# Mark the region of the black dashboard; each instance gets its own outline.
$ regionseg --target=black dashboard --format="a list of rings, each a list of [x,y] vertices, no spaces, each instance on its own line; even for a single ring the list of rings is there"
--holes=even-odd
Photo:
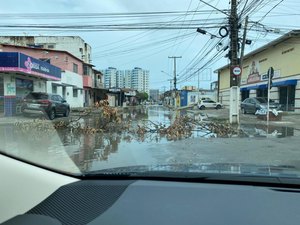
[[[244,185],[238,185],[203,183],[174,182],[170,181],[135,180],[81,180],[61,187],[46,199],[23,215],[19,215],[4,223],[4,225],[21,224],[47,224],[57,225],[61,224],[68,225],[82,224],[95,225],[147,225],[160,224],[165,225],[170,224],[175,225],[183,224],[187,225],[194,224],[216,225],[222,224],[264,225],[268,224],[277,225],[300,224],[300,190],[294,189],[275,188]]]

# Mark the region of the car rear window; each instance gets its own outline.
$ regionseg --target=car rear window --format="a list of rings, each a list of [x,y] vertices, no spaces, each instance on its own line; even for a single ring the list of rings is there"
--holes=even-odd
[[[263,98],[257,98],[257,102],[258,101],[261,103],[267,103],[267,99]]]
[[[31,93],[29,94],[24,98],[29,99],[48,99],[48,95],[47,94],[35,93]]]

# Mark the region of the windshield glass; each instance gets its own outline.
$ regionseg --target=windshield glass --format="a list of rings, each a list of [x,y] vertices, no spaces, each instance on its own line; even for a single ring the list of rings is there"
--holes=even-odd
[[[299,130],[300,126],[300,70],[298,64],[300,52],[300,26],[294,21],[299,21],[300,2],[292,0],[272,1],[241,0],[234,5],[229,1],[161,0],[146,1],[130,0],[90,1],[70,1],[56,0],[39,2],[27,0],[26,7],[17,0],[9,0],[0,10],[0,153],[57,171],[75,174],[101,174],[104,170],[120,168],[127,173],[138,171],[139,165],[145,170],[172,171],[178,173],[185,171],[224,173],[252,174],[256,176],[266,176],[264,168],[281,168],[267,170],[274,176],[298,176],[300,172]],[[262,104],[254,104],[256,100]]]

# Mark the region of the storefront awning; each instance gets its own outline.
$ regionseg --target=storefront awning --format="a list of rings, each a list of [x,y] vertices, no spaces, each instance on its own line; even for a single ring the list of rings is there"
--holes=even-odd
[[[291,80],[287,80],[275,82],[274,81],[272,85],[273,87],[288,86],[293,85],[297,85],[297,81],[298,81],[297,79],[293,79]],[[265,89],[267,88],[267,84],[256,84],[258,85],[254,85],[246,87],[241,87],[240,90],[243,91],[259,89]]]
[[[288,80],[276,82],[274,82],[272,86],[276,86],[274,87],[279,86],[284,86],[297,85],[297,79],[292,79],[294,80]]]

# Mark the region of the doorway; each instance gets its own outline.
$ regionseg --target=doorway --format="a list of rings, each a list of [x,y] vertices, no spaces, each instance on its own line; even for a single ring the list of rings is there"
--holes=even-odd
[[[268,89],[266,88],[264,89],[257,89],[257,97],[263,97],[267,98],[268,96]]]
[[[290,85],[292,86],[285,86],[279,87],[279,102],[282,106],[282,110],[287,111],[294,111],[295,99],[295,94],[296,86],[294,85]]]
[[[248,90],[244,90],[246,91],[241,91],[241,101],[244,101],[245,99],[249,98],[250,94],[250,91]]]

